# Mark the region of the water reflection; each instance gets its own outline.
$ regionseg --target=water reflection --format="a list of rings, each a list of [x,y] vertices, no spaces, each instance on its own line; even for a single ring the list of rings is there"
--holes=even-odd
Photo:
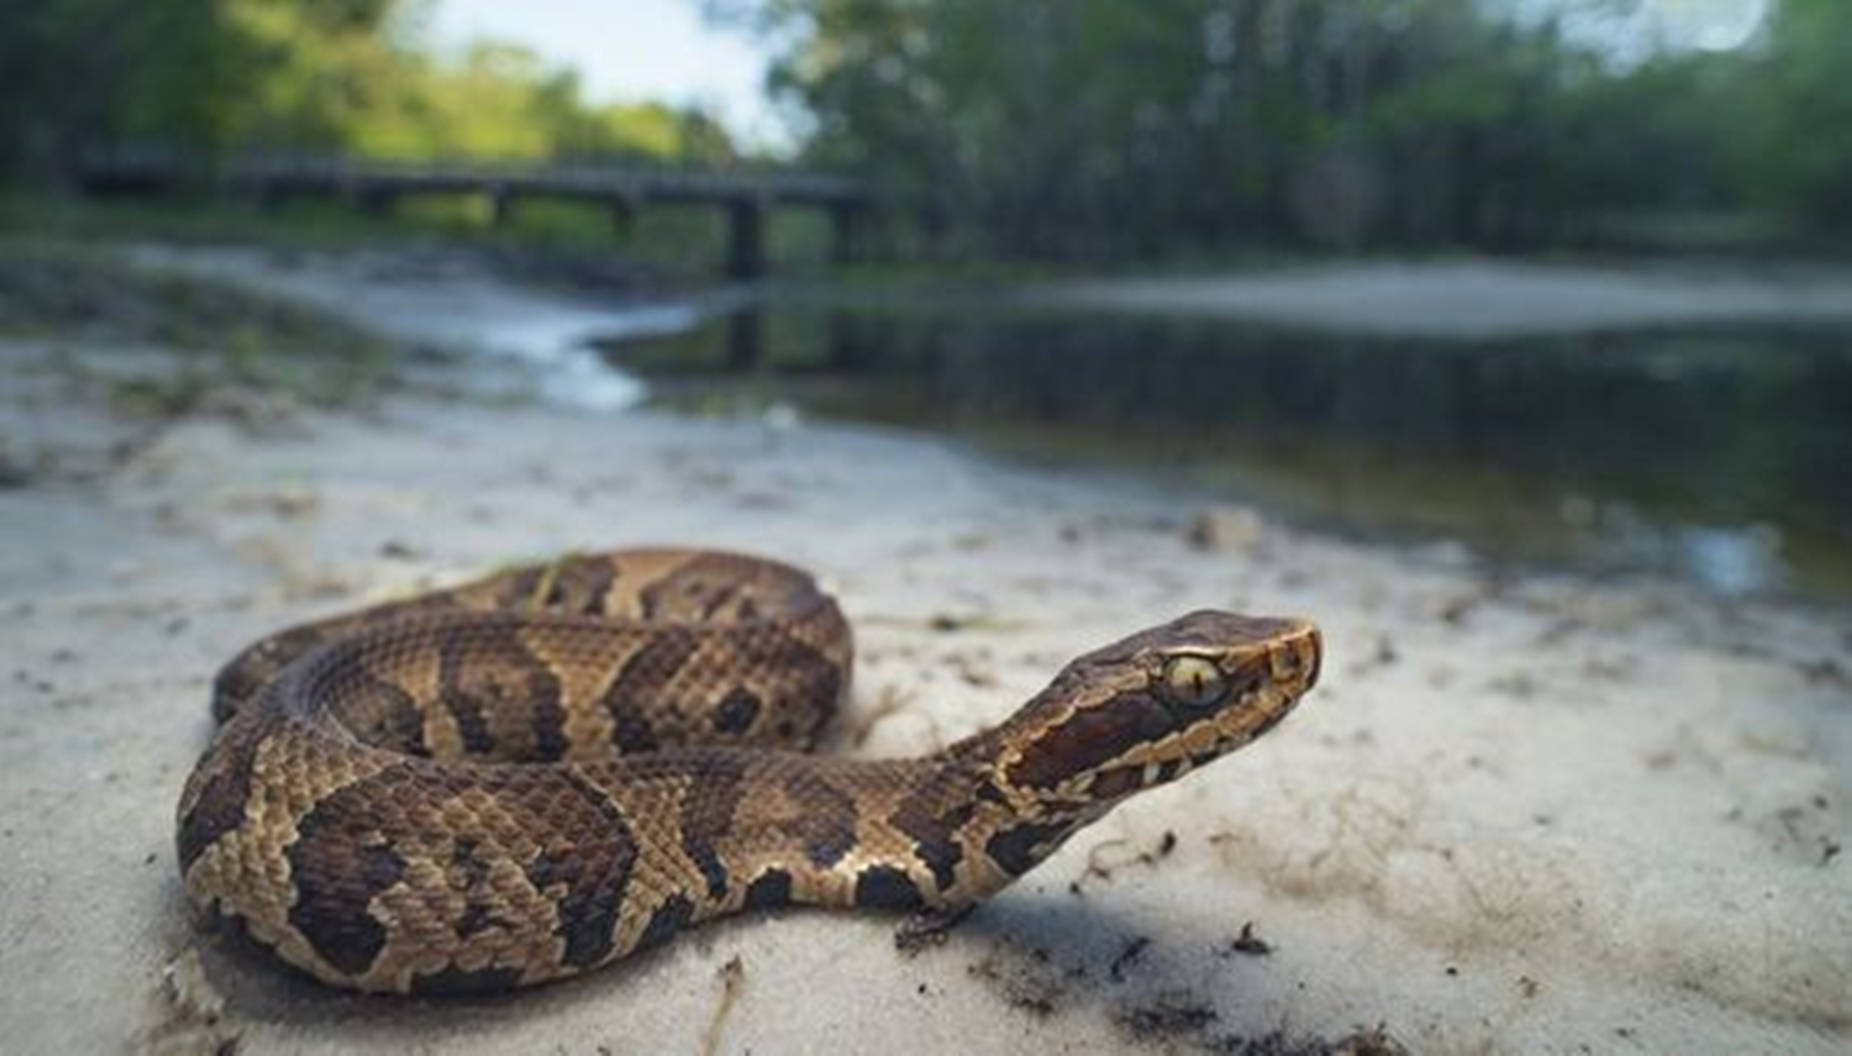
[[[1458,536],[1492,554],[1609,569],[1670,568],[1730,595],[1785,587],[1852,597],[1845,556],[1852,517],[1852,346],[1843,333],[1794,329],[1711,329],[1469,343],[1331,337],[1215,320],[1158,320],[973,310],[849,309],[783,305],[733,313],[676,336],[606,343],[607,360],[653,378],[661,400],[686,406],[744,399],[789,401],[813,413],[901,423],[948,432],[1022,459],[1115,468],[1253,501],[1329,527],[1409,537]]]

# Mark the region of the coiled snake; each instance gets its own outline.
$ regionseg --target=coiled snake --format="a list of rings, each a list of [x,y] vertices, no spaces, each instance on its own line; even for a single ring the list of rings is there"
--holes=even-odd
[[[1133,792],[1171,780],[1257,737],[1278,722],[1317,678],[1321,640],[1311,623],[1199,611],[1079,657],[1005,722],[920,759],[865,761],[806,754],[848,687],[852,639],[837,605],[802,572],[770,561],[708,551],[637,550],[573,557],[291,629],[250,646],[219,673],[213,699],[222,726],[185,785],[178,809],[178,859],[190,899],[326,983],[373,991],[499,990],[573,975],[652,945],[697,922],[745,909],[796,904],[953,912],[1002,888]]]

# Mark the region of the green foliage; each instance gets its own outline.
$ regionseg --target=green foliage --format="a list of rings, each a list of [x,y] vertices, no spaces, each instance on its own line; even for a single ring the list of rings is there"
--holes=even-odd
[[[794,42],[776,67],[772,85],[815,115],[812,159],[863,171],[921,217],[931,244],[948,253],[1034,257],[1164,255],[1256,241],[1364,245],[1535,247],[1595,237],[1609,215],[1739,210],[1759,202],[1824,223],[1852,213],[1852,107],[1852,65],[1842,58],[1852,31],[1852,5],[1838,0],[1777,0],[1760,45],[1732,53],[1659,53],[1629,66],[1591,44],[1570,44],[1547,14],[1630,6],[1620,0],[1577,0],[1503,6],[1474,0],[982,0],[708,0],[711,13],[771,29]]]
[[[216,29],[213,0],[11,0],[0,35],[0,167],[54,168],[68,163],[85,145],[98,139],[160,135],[188,145],[211,141],[222,126],[231,92],[229,41]]]
[[[405,43],[405,24],[419,9],[390,0],[13,0],[24,5],[0,35],[0,169],[68,173],[83,150],[101,146],[150,144],[192,150],[267,149],[413,159],[452,157],[491,159],[628,156],[714,164],[732,161],[735,152],[723,130],[700,113],[651,104],[593,105],[583,100],[576,74],[548,67],[535,54],[518,47],[484,41],[454,63],[441,62]]]
[[[217,282],[130,264],[108,253],[76,244],[9,238],[0,244],[0,334],[79,336],[95,341],[170,348],[182,356],[177,369],[155,375],[106,378],[112,399],[136,412],[165,416],[187,413],[231,386],[259,392],[283,392],[310,404],[333,406],[364,400],[386,383],[390,349],[379,338],[315,309]]]
[[[813,117],[807,160],[860,173],[884,193],[890,239],[903,254],[968,260],[1173,259],[1263,245],[1531,248],[1581,244],[1679,217],[1707,218],[1706,231],[1844,230],[1852,225],[1852,126],[1852,4],[1837,0],[1772,0],[1767,22],[1750,46],[1726,53],[1662,52],[1627,66],[1590,44],[1571,44],[1545,14],[1637,7],[1628,0],[1072,0],[705,0],[710,13],[764,27],[784,49],[769,86]],[[188,151],[266,149],[409,159],[456,157],[509,160],[635,158],[728,165],[736,154],[724,131],[700,113],[651,104],[591,105],[577,77],[520,48],[486,41],[451,59],[419,51],[415,23],[433,0],[12,0],[0,42],[0,173],[67,174],[87,147],[155,143]],[[481,226],[469,206],[433,205],[456,224]]]
[[[1106,0],[1022,0],[1006,5],[974,0],[773,0],[757,11],[765,19],[804,19],[816,29],[777,69],[775,85],[801,99],[819,118],[813,153],[821,161],[860,166],[981,251],[1051,256],[1138,253],[1267,238],[1317,237],[1346,244],[1390,234],[1421,241],[1490,239],[1542,209],[1540,202],[1506,203],[1502,218],[1483,199],[1489,179],[1535,162],[1542,149],[1505,134],[1513,120],[1531,117],[1547,100],[1559,69],[1541,37],[1483,20],[1472,0],[1155,0],[1135,5]]]
[[[1843,232],[1852,225],[1852,66],[1847,49],[1852,42],[1852,5],[1840,0],[1782,0],[1763,47],[1735,87],[1745,90],[1750,105],[1736,110],[1743,117],[1732,127],[1743,146],[1742,167],[1751,189],[1766,202]]]
[[[264,59],[264,70],[238,113],[229,137],[236,145],[331,149],[359,155],[400,159],[461,158],[513,160],[620,155],[713,162],[729,160],[733,152],[723,132],[700,115],[651,104],[592,106],[582,100],[577,75],[550,68],[532,51],[513,45],[479,41],[453,66],[396,43],[390,22],[395,6],[388,0],[322,5],[295,0],[220,0],[220,11],[228,30]]]

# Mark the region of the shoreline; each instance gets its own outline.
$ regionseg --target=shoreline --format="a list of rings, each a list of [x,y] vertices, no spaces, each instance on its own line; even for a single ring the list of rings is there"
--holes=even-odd
[[[1846,903],[1852,618],[1770,601],[1718,602],[1666,581],[1491,574],[1460,549],[1357,543],[1286,527],[1264,516],[1002,465],[901,430],[564,409],[392,394],[362,413],[270,406],[254,417],[214,405],[165,423],[123,418],[85,378],[161,351],[35,339],[4,342],[0,429],[51,454],[46,473],[0,493],[0,630],[15,658],[0,697],[0,836],[6,843],[2,1017],[23,1049],[283,1052],[624,1052],[651,1049],[780,1052],[908,1038],[928,1051],[1227,1052],[1269,1038],[1310,1051],[1377,1026],[1410,1052],[1653,1051],[1838,1052],[1852,1035],[1852,907]],[[172,853],[172,800],[209,733],[205,689],[216,666],[252,638],[282,626],[554,552],[653,543],[745,548],[811,568],[840,599],[859,636],[856,678],[834,749],[868,757],[927,751],[1003,717],[1076,654],[1197,606],[1315,617],[1331,649],[1321,687],[1263,742],[1117,809],[923,955],[900,958],[883,915],[785,912],[719,922],[579,981],[488,1001],[366,999],[322,990],[199,933],[185,915]],[[74,377],[59,356],[96,368]]]
[[[1065,319],[1102,318],[1154,294],[1173,299],[1176,317],[1242,321],[1300,340],[1323,342],[1353,331],[1393,362],[1404,341],[1411,355],[1437,349],[1495,356],[1521,351],[1504,346],[1608,324],[1603,338],[1638,338],[1698,325],[1700,334],[1756,331],[1755,314],[1793,308],[1795,327],[1835,328],[1852,319],[1852,273],[1813,268],[1795,291],[1778,272],[1469,261],[1352,262],[1236,276],[1111,280],[1097,304],[1061,303]],[[1464,464],[1356,470],[1356,450],[1321,448],[1315,438],[1286,457],[1271,455],[1214,479],[1170,480],[1165,484],[1218,493],[1310,528],[1392,541],[1425,534],[1456,538],[1523,573],[1676,574],[1726,598],[1754,594],[1841,605],[1851,583],[1828,530],[1748,512],[1712,518],[1697,504],[1639,509],[1625,489],[1555,488],[1533,477],[1504,478],[1495,466]],[[416,349],[470,349],[470,353],[403,371],[439,391],[621,411],[675,390],[675,381],[629,370],[610,349],[666,337],[671,347],[747,306],[773,322],[793,306],[826,304],[847,311],[883,304],[852,285],[807,293],[804,287],[724,287],[667,301],[599,300],[511,283],[469,258],[414,252],[401,261],[386,251],[279,255],[260,249],[136,246],[134,261],[211,281],[229,281],[261,295],[290,298],[383,331]],[[1060,441],[1102,445],[1075,467],[1104,476],[1158,469],[1148,457],[1115,461],[1121,438],[1078,433]],[[980,313],[1046,310],[1061,287],[1026,284],[963,305]],[[1018,451],[970,433],[950,440],[1009,458]],[[1476,315],[1442,303],[1455,287],[1476,288]],[[1440,496],[1434,509],[1406,508],[1394,497],[1397,489]],[[1471,327],[1490,325],[1500,344],[1482,351]],[[773,379],[765,414],[788,415]],[[956,316],[960,303],[925,296],[925,305]],[[1331,507],[1327,482],[1356,497]],[[1384,313],[1385,333],[1368,334],[1370,313]],[[1614,351],[1598,344],[1583,353],[1591,359]],[[1025,460],[1043,464],[1031,441]],[[1440,326],[1467,329],[1416,336]],[[756,377],[742,381],[747,392],[761,387]],[[1822,294],[1842,286],[1844,302]]]
[[[1772,274],[1768,269],[1679,269],[1641,261],[1625,265],[1481,259],[1314,264],[1252,274],[1053,281],[1031,289],[1030,302],[1109,311],[1239,319],[1357,337],[1490,341],[1695,325],[1807,323],[1844,327],[1852,324],[1852,274],[1838,268],[1816,267]]]

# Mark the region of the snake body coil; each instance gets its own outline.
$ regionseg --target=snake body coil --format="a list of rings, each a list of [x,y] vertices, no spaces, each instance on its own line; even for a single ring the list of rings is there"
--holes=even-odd
[[[1321,649],[1310,623],[1197,612],[1078,658],[1004,723],[920,759],[863,761],[806,754],[846,692],[851,660],[850,630],[833,601],[799,570],[755,558],[705,551],[638,550],[574,557],[292,629],[250,646],[219,673],[213,708],[223,725],[187,782],[178,808],[178,856],[189,897],[329,985],[389,991],[501,990],[576,974],[662,941],[688,925],[740,910],[789,904],[952,911],[998,891],[1131,793],[1172,779],[1263,734],[1314,684]]]

